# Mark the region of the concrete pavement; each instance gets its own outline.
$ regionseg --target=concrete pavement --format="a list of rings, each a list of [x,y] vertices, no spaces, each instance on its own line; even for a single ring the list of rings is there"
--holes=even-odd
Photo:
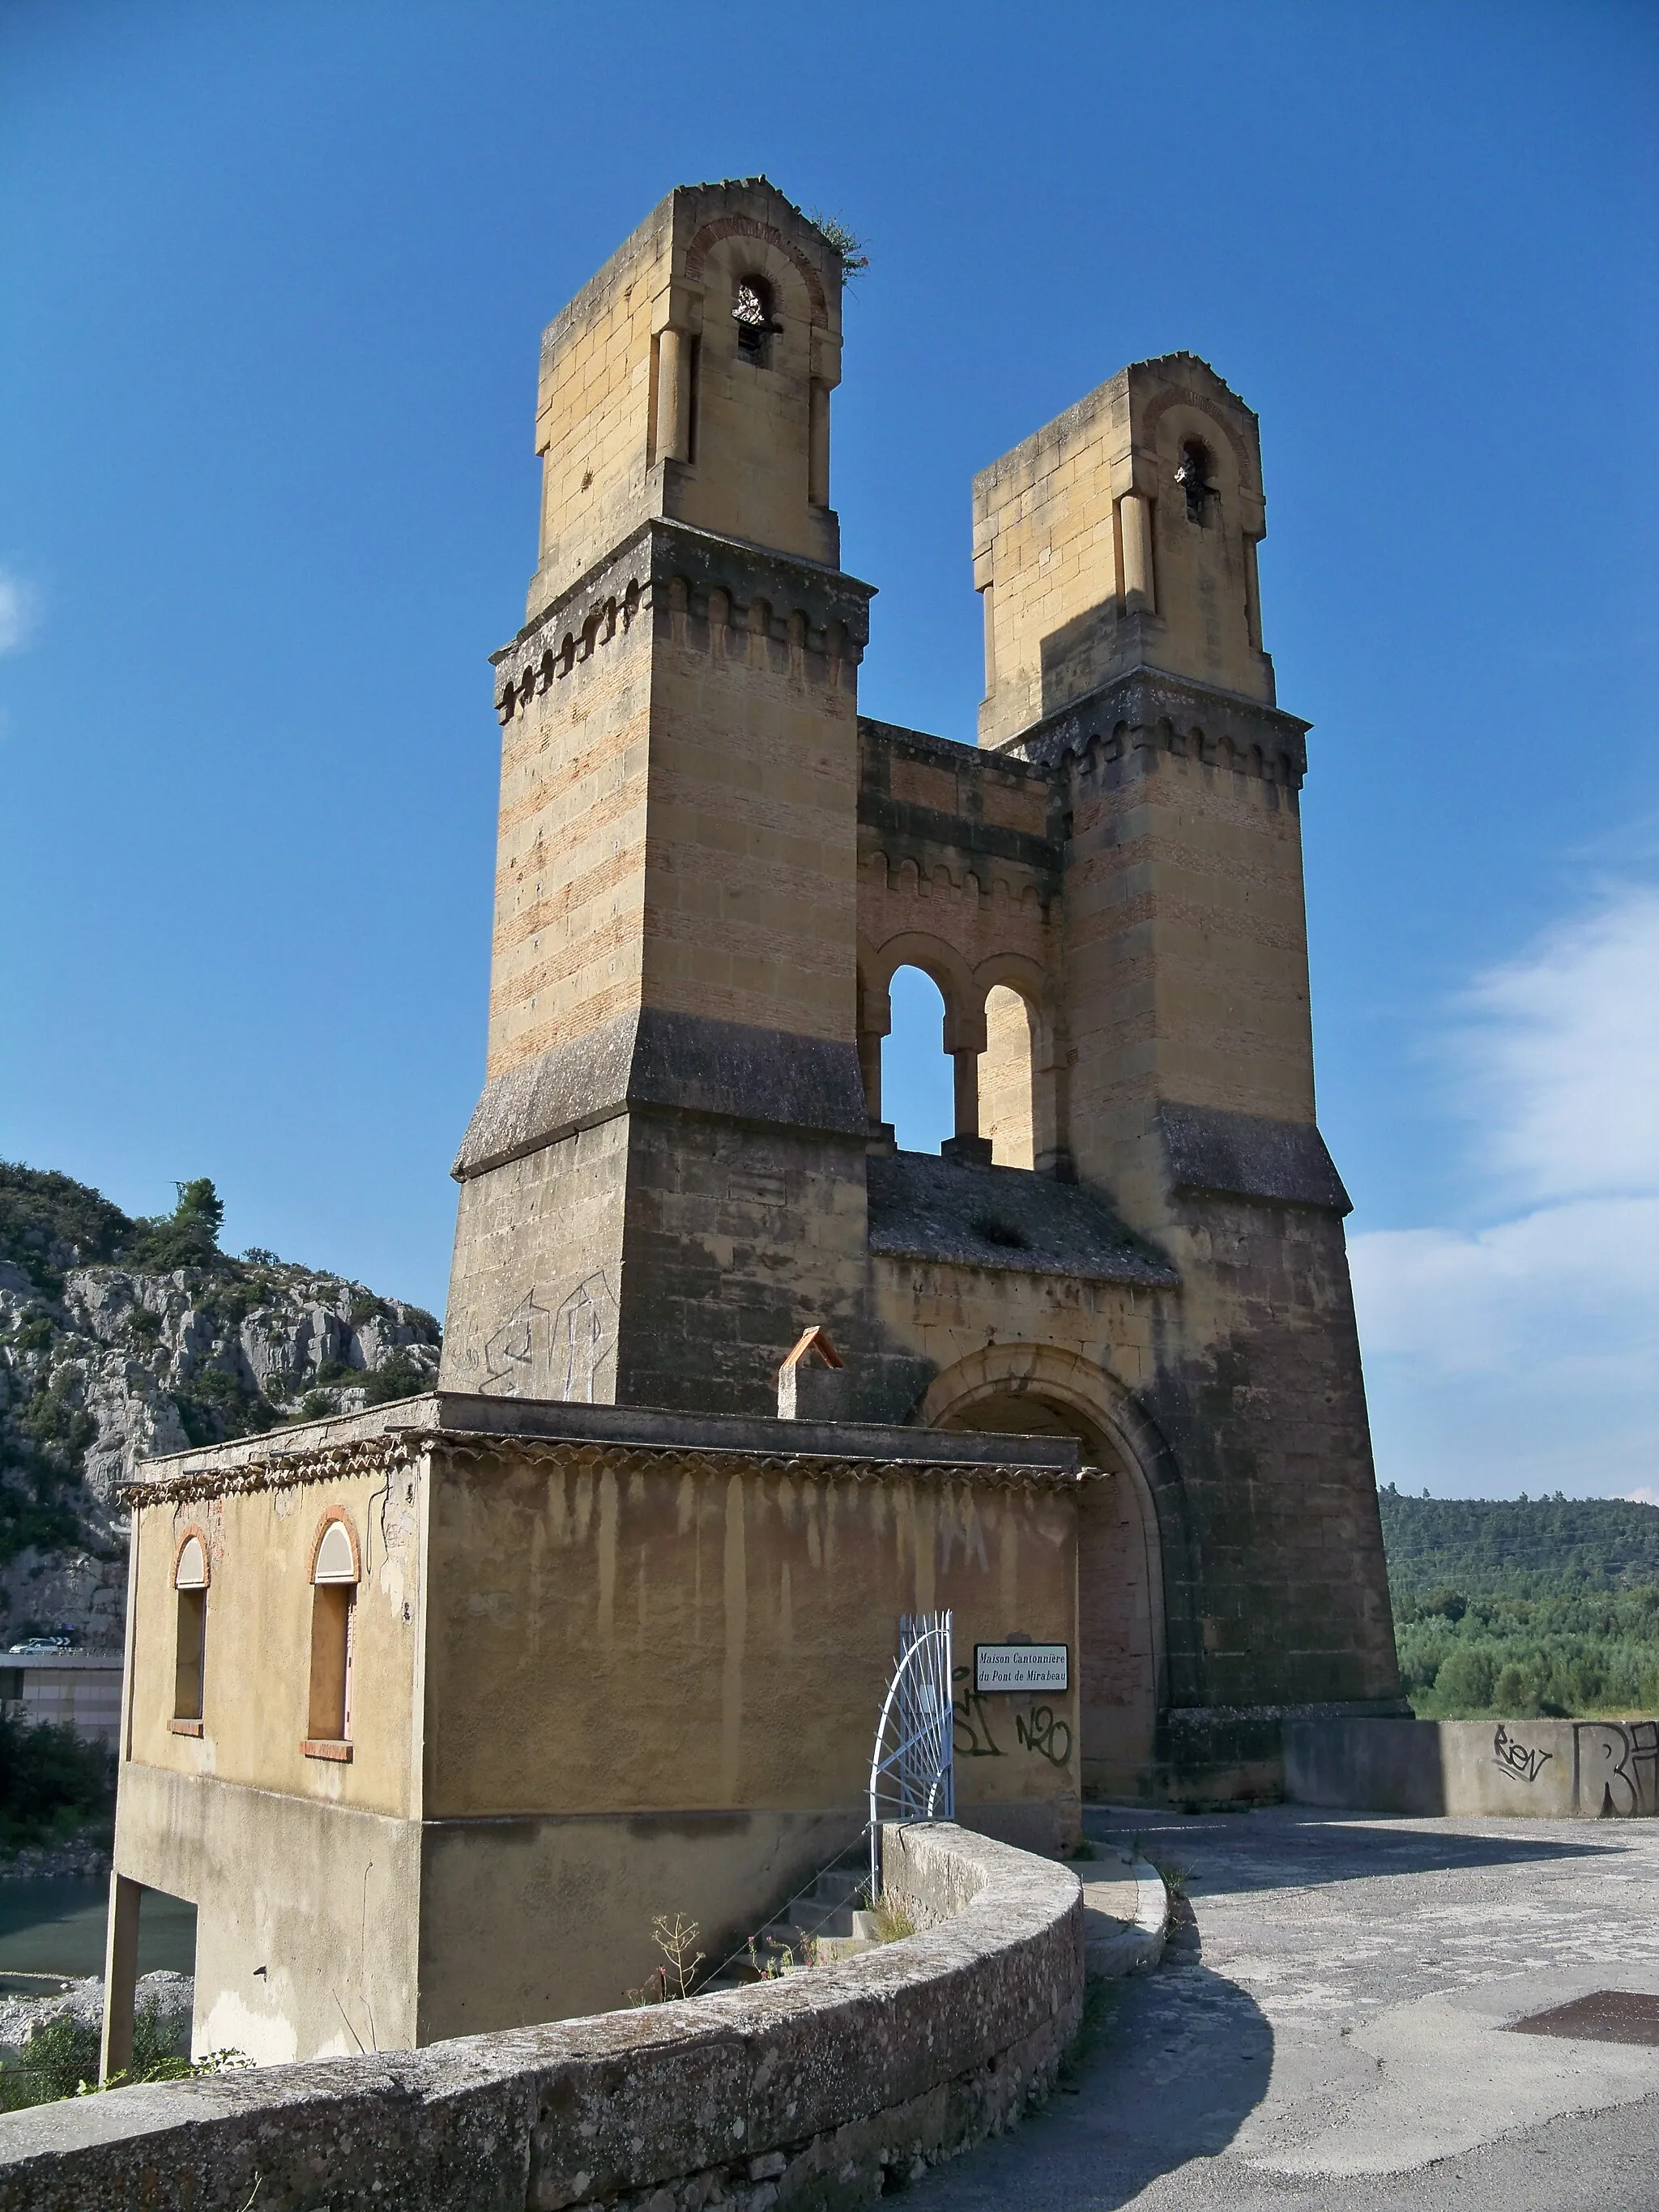
[[[1069,2088],[1013,2135],[939,2170],[916,2186],[915,2212],[1066,2212],[1352,2208],[1353,2212],[1659,2212],[1659,2047],[1511,2033],[1505,2024],[1597,1989],[1659,1993],[1659,1823],[1390,1819],[1286,1808],[1204,1817],[1090,1808],[1091,1830],[1187,1871],[1190,1904],[1158,1971],[1117,1985]]]

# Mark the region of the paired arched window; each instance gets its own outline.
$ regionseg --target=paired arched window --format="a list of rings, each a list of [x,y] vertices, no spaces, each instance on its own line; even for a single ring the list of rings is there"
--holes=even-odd
[[[985,1006],[987,1040],[979,1066],[979,1127],[981,1134],[991,1142],[994,1164],[1031,1170],[1036,1160],[1036,1067],[1032,1014],[1024,996],[1011,987],[999,983],[988,993]]]
[[[305,1747],[309,1754],[323,1757],[349,1756],[354,1613],[360,1571],[357,1542],[349,1522],[341,1516],[330,1516],[319,1532],[313,1558],[311,1653],[307,1732]]]
[[[900,1149],[944,1152],[959,1159],[1032,1170],[1040,1156],[1052,1158],[1052,1113],[1040,1102],[1036,1018],[1023,991],[1004,983],[993,984],[983,998],[982,1026],[975,1021],[972,986],[964,982],[952,1003],[933,975],[907,963],[892,971],[887,994],[888,1029],[866,1059],[874,1120],[891,1123]]]
[[[200,1532],[193,1529],[184,1537],[176,1556],[173,1578],[175,1593],[175,1662],[173,1727],[176,1733],[202,1734],[204,1704],[205,1626],[210,1571],[206,1543]]]

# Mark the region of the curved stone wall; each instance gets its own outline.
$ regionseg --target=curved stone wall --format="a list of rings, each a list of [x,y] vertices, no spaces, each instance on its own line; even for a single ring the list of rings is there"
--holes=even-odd
[[[919,1934],[840,1964],[680,2003],[434,2045],[419,2051],[277,2068],[108,2093],[0,2118],[0,2212],[338,2212],[396,2203],[401,2212],[763,2212],[855,2206],[1015,2121],[1047,2092],[1080,2016],[1084,1973],[1081,1886],[1068,1869],[941,1824],[884,1832],[885,1881],[918,1920]]]

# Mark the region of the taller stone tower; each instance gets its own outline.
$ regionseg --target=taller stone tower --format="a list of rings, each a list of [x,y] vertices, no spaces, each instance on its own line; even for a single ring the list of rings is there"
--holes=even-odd
[[[503,747],[487,1085],[456,1162],[462,1190],[443,1373],[449,1386],[533,1397],[769,1411],[777,1363],[804,1315],[858,1335],[865,1302],[864,1151],[868,1124],[856,1048],[855,879],[858,671],[872,590],[840,572],[838,520],[829,503],[830,398],[840,374],[842,260],[826,238],[763,179],[673,191],[546,331],[536,419],[544,471],[540,550],[524,629],[495,659]]]

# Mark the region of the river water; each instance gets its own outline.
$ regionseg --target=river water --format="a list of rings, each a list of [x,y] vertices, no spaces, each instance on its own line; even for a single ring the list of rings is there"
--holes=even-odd
[[[7,1978],[51,1973],[78,1978],[103,1972],[107,1897],[107,1880],[26,1878],[0,1881],[0,1996],[26,1993]],[[194,1966],[196,1909],[190,1904],[152,1890],[144,1894],[140,1917],[138,1973],[167,1970],[191,1975]]]

